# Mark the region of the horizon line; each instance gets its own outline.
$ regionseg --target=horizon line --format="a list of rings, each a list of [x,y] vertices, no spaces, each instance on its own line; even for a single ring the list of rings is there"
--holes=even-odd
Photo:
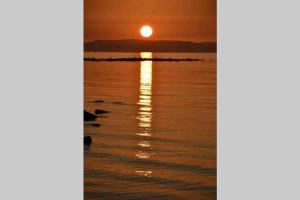
[[[85,42],[83,43],[87,43],[99,41],[123,41],[121,40],[126,41],[132,41],[136,40],[141,41],[166,41],[171,42],[173,41],[182,42],[199,43],[212,43],[217,44],[217,42],[215,41],[201,41],[201,42],[189,40],[176,40],[158,39],[154,40],[156,39],[132,39],[128,38],[126,39],[98,39]]]

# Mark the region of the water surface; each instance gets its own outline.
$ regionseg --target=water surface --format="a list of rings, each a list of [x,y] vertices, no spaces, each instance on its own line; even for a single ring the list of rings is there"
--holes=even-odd
[[[91,113],[96,109],[103,109],[111,112],[100,116],[95,123],[100,123],[101,127],[95,127],[85,124],[85,134],[93,136],[93,144],[90,149],[85,150],[84,176],[85,199],[116,199],[120,200],[133,199],[216,199],[216,59],[216,54],[192,53],[146,53],[86,53],[85,57],[130,57],[139,56],[146,57],[205,58],[204,62],[154,62],[150,61],[134,62],[84,62],[84,85],[85,109]],[[102,103],[93,102],[100,99],[105,101]]]

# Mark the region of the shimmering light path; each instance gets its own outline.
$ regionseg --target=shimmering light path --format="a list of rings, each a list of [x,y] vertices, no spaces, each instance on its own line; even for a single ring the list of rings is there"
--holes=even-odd
[[[139,100],[137,104],[139,105],[139,109],[137,118],[138,122],[138,130],[137,135],[141,137],[141,141],[137,144],[140,149],[136,154],[137,157],[141,159],[149,159],[152,154],[148,150],[152,148],[150,139],[151,135],[152,111],[152,106],[151,102],[152,94],[152,61],[141,61],[140,66],[140,91]],[[137,170],[136,173],[146,176],[150,176],[152,173],[152,171],[148,169],[143,170]],[[142,52],[140,56],[143,58],[152,58],[152,52]]]

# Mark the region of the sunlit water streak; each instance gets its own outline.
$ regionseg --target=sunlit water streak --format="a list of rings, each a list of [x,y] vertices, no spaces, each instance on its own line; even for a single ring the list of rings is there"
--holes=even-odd
[[[148,159],[151,157],[151,153],[147,150],[151,149],[150,136],[151,138],[152,108],[151,100],[152,98],[152,61],[140,61],[140,91],[139,100],[137,104],[139,105],[139,109],[137,118],[138,120],[138,130],[137,135],[141,137],[141,141],[137,144],[141,149],[136,154],[137,157],[141,159]],[[152,174],[152,170],[148,170],[136,170],[136,173],[142,175],[149,176]],[[142,58],[152,58],[152,52],[142,52],[140,56]]]

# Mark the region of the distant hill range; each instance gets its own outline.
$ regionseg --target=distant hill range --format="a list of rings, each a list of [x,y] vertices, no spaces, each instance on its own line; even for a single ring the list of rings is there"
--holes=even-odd
[[[208,42],[199,43],[187,41],[183,41],[161,40],[95,40],[97,41],[88,42],[84,44],[84,51],[87,52],[216,52],[216,43]]]

